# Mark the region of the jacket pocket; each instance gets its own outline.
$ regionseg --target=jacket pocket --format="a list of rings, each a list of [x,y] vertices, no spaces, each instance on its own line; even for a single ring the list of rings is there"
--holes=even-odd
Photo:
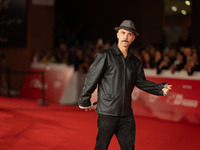
[[[116,96],[117,95],[111,94],[101,94],[101,98],[104,100],[108,100],[111,101],[115,100]]]

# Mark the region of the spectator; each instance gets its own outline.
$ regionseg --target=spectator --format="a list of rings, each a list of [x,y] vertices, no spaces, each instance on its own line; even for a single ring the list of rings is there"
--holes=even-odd
[[[130,53],[137,57],[142,63],[142,60],[143,62],[142,57],[139,53],[138,49],[134,48],[135,49],[130,48]]]
[[[176,59],[176,55],[177,51],[175,47],[171,47],[170,49],[169,47],[168,54],[168,55],[170,59],[170,65],[172,65]]]
[[[102,49],[106,49],[110,48],[110,43],[108,41],[104,44],[104,48]]]
[[[184,67],[185,70],[187,71],[188,75],[192,75],[194,71],[194,70],[193,66],[194,68],[193,64],[194,66],[193,60],[192,51],[191,47],[184,47],[183,51],[184,51],[185,56],[186,54],[186,65]]]
[[[155,53],[153,64],[153,68],[157,68],[161,62],[162,60],[162,53],[158,50],[156,50]]]
[[[69,60],[70,62],[69,58],[69,54],[68,49],[65,43],[62,43],[58,46],[60,47],[56,49],[55,58],[57,63],[64,63],[69,64]]]
[[[60,49],[57,49],[55,54],[55,58],[57,63],[63,63],[64,62],[64,58],[62,53]]]
[[[162,71],[163,70],[169,69],[170,65],[170,59],[168,55],[165,55],[163,58],[163,59],[157,68],[157,74],[160,74]]]
[[[150,44],[146,46],[145,49],[150,55],[151,59],[155,54],[155,47],[151,44]]]
[[[47,51],[45,55],[43,57],[41,61],[41,62],[46,63],[51,63],[55,62],[55,58],[50,51]]]
[[[193,60],[192,62],[193,64],[192,63],[194,71],[200,71],[200,67],[199,58],[197,53],[193,53],[192,56],[193,56]]]
[[[87,73],[90,65],[91,64],[90,59],[89,57],[85,57],[83,63],[80,64],[78,70],[83,73]]]
[[[186,57],[184,53],[180,51],[178,53],[177,51],[176,58],[176,59],[173,64],[170,68],[171,72],[174,73],[175,71],[179,71],[183,69],[184,69],[184,67],[186,64]]]
[[[35,63],[36,63],[40,62],[43,56],[42,57],[42,53],[41,50],[37,48],[37,50],[36,48],[33,54],[32,62]]]
[[[151,57],[149,52],[145,51],[143,54],[143,68],[152,68],[153,65],[152,64]]]
[[[75,58],[72,60],[74,60],[73,64],[74,64],[75,71],[82,70],[83,68],[82,67],[82,63],[84,63],[84,58],[82,49],[77,49],[77,50],[75,54]]]
[[[100,37],[97,41],[96,46],[96,48],[101,50],[101,48],[102,50],[104,46],[103,42],[103,39],[101,38]]]

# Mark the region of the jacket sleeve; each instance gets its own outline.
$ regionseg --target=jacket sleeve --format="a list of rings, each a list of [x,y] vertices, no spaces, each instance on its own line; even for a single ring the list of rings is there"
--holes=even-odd
[[[105,65],[106,56],[101,53],[97,53],[95,56],[94,62],[91,65],[88,72],[87,76],[85,80],[84,86],[81,93],[78,103],[79,106],[86,107],[91,106],[91,104],[90,99],[92,94],[96,88],[100,80],[103,73],[104,63]]]
[[[163,86],[167,83],[162,82],[164,83],[157,84],[153,82],[146,80],[144,72],[142,65],[142,63],[140,63],[138,69],[136,84],[137,87],[142,90],[151,94],[157,95],[164,96],[164,92],[161,90],[165,87]]]

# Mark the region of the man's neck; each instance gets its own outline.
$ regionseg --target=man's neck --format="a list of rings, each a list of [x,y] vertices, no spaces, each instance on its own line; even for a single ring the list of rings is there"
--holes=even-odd
[[[126,57],[128,52],[128,48],[130,47],[126,46],[123,46],[119,44],[117,45],[120,50],[122,53],[124,57],[125,59]]]

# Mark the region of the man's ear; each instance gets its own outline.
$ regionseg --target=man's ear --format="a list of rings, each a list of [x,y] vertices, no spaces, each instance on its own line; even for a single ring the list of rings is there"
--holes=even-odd
[[[132,40],[132,43],[135,39],[136,37],[135,34]]]
[[[119,36],[117,31],[117,39],[119,39],[118,36]]]

